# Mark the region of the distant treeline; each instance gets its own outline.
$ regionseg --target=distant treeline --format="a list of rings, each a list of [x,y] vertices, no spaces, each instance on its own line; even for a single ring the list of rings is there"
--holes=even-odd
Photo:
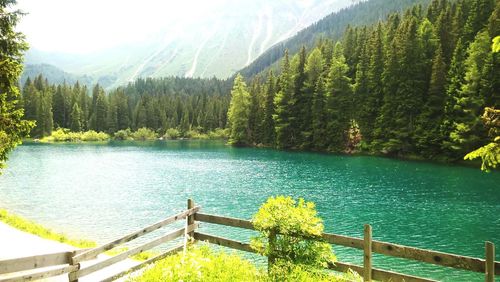
[[[418,156],[430,159],[458,159],[463,157],[466,153],[487,143],[490,139],[481,117],[486,106],[499,108],[500,104],[500,53],[492,53],[492,39],[500,34],[500,1],[490,0],[467,0],[457,1],[435,0],[425,9],[418,4],[402,14],[391,14],[386,21],[369,26],[348,28],[340,42],[336,43],[329,40],[322,40],[309,52],[304,48],[290,60],[287,51],[282,62],[281,72],[277,77],[272,73],[264,77],[255,77],[247,87],[241,76],[237,77],[234,84],[229,112],[232,143],[239,144],[261,144],[281,148],[344,152],[357,149],[393,155]]]
[[[182,136],[192,129],[201,132],[207,132],[219,128],[225,128],[227,118],[230,84],[226,81],[215,79],[192,79],[175,77],[158,79],[139,79],[125,87],[121,87],[106,94],[102,87],[97,84],[90,90],[78,83],[73,84],[51,85],[40,75],[33,80],[28,78],[23,87],[22,92],[26,119],[36,121],[36,126],[31,132],[31,137],[41,137],[50,135],[54,128],[68,128],[75,132],[90,130],[101,132],[113,133],[126,128],[134,130],[145,127],[153,130],[160,134],[164,134],[168,128],[177,128]]]

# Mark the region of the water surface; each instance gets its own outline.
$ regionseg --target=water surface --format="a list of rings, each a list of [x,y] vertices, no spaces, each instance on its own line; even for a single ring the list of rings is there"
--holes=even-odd
[[[192,197],[207,212],[249,219],[267,197],[280,194],[302,197],[315,202],[328,232],[361,237],[364,223],[372,224],[374,239],[412,246],[478,257],[484,257],[484,241],[488,240],[500,245],[500,172],[482,173],[479,169],[422,162],[413,162],[366,156],[341,156],[311,153],[285,152],[267,149],[235,148],[213,141],[168,141],[144,143],[113,142],[107,145],[97,144],[26,144],[19,147],[10,155],[7,168],[0,177],[0,206],[16,213],[73,236],[88,238],[102,243],[154,222],[185,208],[187,198]],[[448,281],[484,281],[483,275],[449,269],[382,256],[375,256],[373,266]],[[360,251],[334,246],[335,251],[341,261],[361,263],[362,257]],[[248,238],[248,232],[230,228],[220,228],[204,225],[210,232],[243,240]],[[500,260],[500,251],[497,246],[497,260]]]

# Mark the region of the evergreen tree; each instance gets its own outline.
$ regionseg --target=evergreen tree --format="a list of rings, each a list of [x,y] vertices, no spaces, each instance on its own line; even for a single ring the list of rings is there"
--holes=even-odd
[[[307,79],[305,83],[305,89],[306,93],[310,93],[308,98],[309,102],[305,105],[304,110],[308,112],[301,115],[304,125],[301,132],[302,140],[301,147],[305,149],[312,148],[314,143],[313,138],[313,129],[315,124],[320,125],[320,119],[322,119],[324,115],[324,85],[321,85],[318,90],[318,82],[323,75],[324,69],[324,61],[320,49],[316,48],[309,54],[306,65],[306,71]],[[322,111],[316,114],[316,110]],[[319,89],[320,93],[317,92]]]
[[[433,60],[431,77],[429,90],[427,100],[417,123],[417,129],[416,144],[419,153],[428,157],[428,158],[432,158],[440,154],[440,146],[441,142],[440,125],[443,118],[444,107],[444,103],[446,96],[446,66],[441,46],[438,46]]]
[[[384,57],[383,28],[381,23],[379,23],[369,39],[367,51],[369,49],[369,63],[366,76],[368,80],[366,95],[359,103],[358,121],[363,141],[367,144],[371,144],[373,137],[373,132],[375,128],[375,121],[379,114],[383,98],[383,88],[382,77],[384,70]],[[365,83],[365,80],[360,78],[357,80]]]
[[[99,132],[103,132],[107,130],[108,129],[107,122],[107,117],[108,105],[106,97],[104,91],[100,89],[97,96],[96,101],[95,107],[93,112],[95,119],[95,125],[94,129]]]
[[[348,76],[349,69],[346,63],[343,53],[343,49],[341,44],[337,43],[334,53],[326,85],[327,113],[327,119],[328,119],[326,131],[328,148],[329,151],[343,151],[346,146],[351,114],[345,110],[351,108],[350,102],[352,98],[352,86],[350,83],[350,79]]]
[[[4,167],[4,163],[7,159],[7,155],[15,146],[21,142],[21,138],[25,137],[33,126],[32,122],[24,120],[23,115],[24,110],[19,103],[20,98],[18,86],[18,80],[23,68],[23,54],[28,48],[23,34],[16,31],[16,26],[22,14],[20,11],[11,11],[16,4],[16,0],[5,0],[0,2],[0,82],[0,169]]]
[[[275,125],[276,139],[276,147],[283,149],[291,148],[294,143],[293,129],[291,128],[292,124],[293,116],[292,117],[293,112],[292,108],[295,103],[293,95],[293,82],[288,55],[288,51],[285,51],[282,68],[282,72],[280,76],[280,89],[274,99],[275,111],[273,117]]]
[[[311,148],[317,150],[324,150],[328,147],[327,126],[328,122],[327,118],[326,97],[326,93],[324,79],[321,75],[317,81],[313,96],[312,111],[312,141]]]
[[[82,131],[81,120],[81,111],[77,103],[74,103],[71,113],[70,124],[70,130],[74,132],[77,132]]]
[[[292,135],[294,138],[294,144],[291,146],[298,147],[303,147],[306,142],[303,135],[301,133],[310,131],[311,117],[310,108],[311,110],[311,97],[310,92],[306,91],[306,81],[307,77],[306,72],[306,51],[303,45],[298,54],[298,59],[292,70],[292,74],[294,83],[294,92],[293,94],[295,103],[292,105],[292,109],[291,128],[293,132]]]
[[[458,156],[462,156],[467,152],[471,151],[475,148],[480,147],[487,136],[481,120],[481,114],[485,106],[486,97],[484,92],[485,84],[482,78],[485,74],[485,66],[487,61],[492,57],[490,39],[486,30],[479,33],[469,47],[467,53],[467,58],[465,61],[465,80],[456,98],[455,105],[457,112],[453,124],[453,128],[449,137],[452,144],[451,148],[456,151]]]
[[[250,133],[248,129],[249,118],[250,114],[251,98],[250,93],[248,92],[246,84],[242,76],[239,74],[235,77],[233,89],[231,92],[231,101],[228,112],[228,116],[230,127],[230,136],[229,143],[236,145],[248,145],[250,141]]]
[[[262,129],[262,144],[270,146],[274,144],[275,136],[274,122],[273,117],[274,113],[274,101],[276,93],[275,85],[276,83],[275,78],[271,70],[268,75],[267,81],[264,89],[265,93],[264,97],[263,122],[261,127]]]

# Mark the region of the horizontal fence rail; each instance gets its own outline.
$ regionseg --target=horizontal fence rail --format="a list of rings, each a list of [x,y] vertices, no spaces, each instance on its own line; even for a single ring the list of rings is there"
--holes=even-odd
[[[371,240],[371,252],[385,255],[448,267],[482,273],[486,273],[487,260],[483,259],[435,251],[400,245],[381,241]],[[202,213],[197,213],[193,216],[197,221],[251,230],[255,230],[251,221],[242,219],[215,215]],[[227,247],[250,252],[254,252],[248,244],[199,232],[195,232],[195,239],[208,242]],[[365,243],[363,239],[341,235],[328,233],[324,233],[321,238],[331,244],[354,248],[364,250]],[[384,281],[390,278],[394,281],[434,281],[428,279],[377,269],[372,269],[372,279]],[[363,267],[344,263],[337,262],[333,265],[339,270],[347,270],[346,265],[357,272],[362,275],[364,271]],[[500,262],[494,261],[490,263],[492,270],[488,276],[492,277],[500,275]],[[492,271],[495,274],[491,275]]]
[[[79,255],[73,258],[73,262],[76,263],[80,262],[90,257],[94,257],[99,254],[111,249],[121,244],[131,241],[135,239],[158,229],[182,219],[197,212],[201,207],[196,207],[177,214],[147,227],[136,231],[127,235],[98,247],[90,250]]]
[[[87,251],[89,249],[81,249],[81,250],[61,252],[34,256],[26,257],[4,260],[0,260],[0,274],[16,272],[58,265],[63,264],[67,264],[70,257],[83,252]]]

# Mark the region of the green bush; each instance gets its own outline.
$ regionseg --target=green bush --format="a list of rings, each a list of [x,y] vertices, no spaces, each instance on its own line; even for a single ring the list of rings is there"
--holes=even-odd
[[[301,265],[305,268],[312,269],[322,269],[327,266],[327,263],[335,260],[330,244],[321,241],[323,230],[322,220],[317,215],[314,203],[310,202],[306,202],[301,197],[297,202],[290,197],[278,196],[276,197],[270,197],[260,208],[253,218],[253,224],[260,233],[260,235],[252,239],[251,246],[260,254],[268,257],[269,265],[272,266],[276,263],[282,265],[289,262],[295,265]]]
[[[180,253],[170,256],[159,262],[152,267],[147,269],[139,276],[130,278],[130,281],[142,281],[146,282],[167,281],[188,281],[192,282],[219,281],[265,281],[262,272],[258,271],[254,265],[238,256],[233,254],[227,254],[222,251],[215,252],[206,246],[191,247],[185,254]]]
[[[70,132],[69,129],[60,128],[54,131],[53,131],[51,135],[47,137],[41,139],[42,142],[69,142],[92,141],[105,141],[111,138],[109,135],[103,132],[97,132],[92,130],[85,132]]]
[[[181,135],[179,130],[175,128],[171,128],[167,129],[165,134],[164,137],[166,139],[178,139],[180,136]]]
[[[110,136],[107,134],[103,132],[97,132],[93,130],[88,130],[90,131],[83,132],[81,136],[81,141],[105,141],[110,139]]]
[[[229,129],[225,129],[217,128],[215,130],[208,132],[208,138],[211,139],[228,139],[229,135]]]
[[[117,140],[132,140],[132,136],[131,138],[132,133],[130,129],[128,128],[124,130],[120,130],[114,133],[114,139]]]
[[[140,128],[135,132],[131,133],[131,137],[135,140],[145,141],[148,140],[153,140],[157,139],[157,135],[156,134],[153,130],[143,127],[144,128]]]

